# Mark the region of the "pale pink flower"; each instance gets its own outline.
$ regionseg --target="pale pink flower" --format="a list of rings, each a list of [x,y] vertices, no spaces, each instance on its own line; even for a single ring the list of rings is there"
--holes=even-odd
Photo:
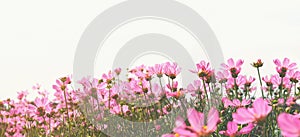
[[[220,83],[226,83],[227,81],[230,77],[230,73],[229,72],[224,70],[225,71],[220,72],[222,71],[217,72],[216,78],[218,79]]]
[[[193,83],[188,85],[187,90],[190,94],[191,93],[192,96],[197,96],[199,93],[200,92],[204,91],[203,90],[203,85],[201,80],[195,80]]]

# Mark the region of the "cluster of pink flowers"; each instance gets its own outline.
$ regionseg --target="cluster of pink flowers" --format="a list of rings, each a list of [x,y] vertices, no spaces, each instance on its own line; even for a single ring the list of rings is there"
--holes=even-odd
[[[201,61],[196,65],[196,69],[190,71],[199,77],[193,81],[186,87],[182,87],[178,79],[181,69],[177,64],[168,62],[151,66],[142,65],[129,69],[126,74],[119,68],[109,71],[98,78],[86,77],[77,82],[82,86],[74,90],[72,77],[68,76],[57,79],[52,92],[42,89],[40,85],[36,85],[31,89],[39,94],[33,101],[26,99],[30,91],[24,91],[18,92],[17,100],[6,99],[0,102],[0,136],[14,137],[29,136],[106,136],[105,133],[112,133],[126,135],[145,136],[145,130],[148,136],[185,137],[228,136],[275,136],[300,136],[300,105],[295,102],[300,99],[300,89],[299,85],[300,71],[296,68],[296,64],[285,58],[282,62],[277,59],[273,61],[276,67],[276,74],[261,77],[260,67],[263,67],[263,62],[259,60],[251,64],[258,72],[258,76],[243,76],[242,67],[245,61],[229,59],[227,63],[221,64],[223,70],[216,72],[207,61]],[[119,122],[111,116],[116,116],[134,122],[149,122],[151,125],[137,127]],[[157,119],[167,119],[162,123],[156,122]],[[120,79],[120,75],[127,75],[126,79]],[[255,95],[257,91],[261,92],[261,97]],[[181,115],[173,117],[172,113],[177,113]],[[171,129],[173,129],[170,133],[166,133]],[[258,86],[253,83],[259,82]]]
[[[40,97],[36,97],[34,101],[27,100],[28,91],[24,91],[18,92],[18,100],[12,100],[8,99],[0,102],[0,114],[1,118],[0,121],[2,130],[1,136],[4,135],[8,137],[15,136],[17,137],[22,136],[34,136],[34,134],[28,132],[30,131],[38,133],[47,135],[54,131],[58,129],[68,120],[68,121],[77,119],[82,114],[76,108],[80,99],[76,96],[76,91],[71,88],[71,77],[64,77],[57,80],[55,85],[53,85],[53,89],[55,89],[53,100],[49,98],[49,93],[47,90],[43,90],[39,84],[33,86],[32,90],[37,91]]]
[[[263,62],[260,60],[251,64],[255,68],[258,70],[258,77],[242,75],[242,66],[244,62],[243,60],[237,60],[236,63],[233,59],[229,59],[226,64],[222,64],[222,70],[216,73],[214,78],[214,71],[209,64],[203,61],[196,65],[197,69],[192,71],[198,75],[199,79],[190,84],[187,88],[195,102],[202,103],[202,107],[204,106],[211,109],[208,113],[207,118],[210,120],[206,121],[208,125],[205,125],[204,116],[205,109],[197,106],[197,103],[193,104],[195,108],[192,113],[188,113],[187,116],[188,121],[185,121],[181,118],[177,118],[176,125],[171,134],[166,134],[163,136],[179,137],[202,136],[200,137],[211,136],[215,136],[219,135],[232,137],[246,135],[277,136],[281,135],[278,130],[281,130],[281,134],[288,137],[293,136],[297,137],[300,136],[300,105],[295,102],[300,99],[300,89],[299,85],[300,76],[300,72],[296,67],[296,63],[292,63],[287,57],[282,62],[278,59],[274,60],[276,67],[277,74],[262,77],[259,69],[263,66]],[[258,97],[256,94],[257,89],[261,89],[262,97]],[[253,83],[259,79],[260,86],[255,86]],[[220,99],[222,100],[222,104],[216,104],[215,101]],[[211,79],[215,78],[215,81],[207,81],[207,75]],[[220,94],[219,98],[217,98],[212,94]],[[209,101],[214,104],[210,106]],[[212,114],[212,112],[217,113],[218,114]]]

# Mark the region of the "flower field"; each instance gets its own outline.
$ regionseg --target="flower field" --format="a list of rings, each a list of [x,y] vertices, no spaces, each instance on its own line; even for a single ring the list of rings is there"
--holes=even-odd
[[[126,70],[119,68],[112,70],[98,78],[85,77],[78,81],[74,81],[70,75],[57,79],[51,90],[42,89],[40,85],[35,85],[32,89],[19,92],[16,100],[8,99],[0,101],[0,136],[15,137],[82,137],[115,136],[134,136],[138,137],[151,136],[176,137],[253,137],[257,136],[268,137],[282,136],[289,137],[300,137],[300,131],[300,73],[296,64],[285,57],[283,60],[275,59],[273,61],[277,74],[261,74],[260,68],[265,64],[260,60],[247,64],[242,60],[228,59],[226,63],[221,64],[221,71],[217,71],[212,68],[209,62],[201,61],[196,65],[196,70],[190,70],[198,79],[191,79],[187,87],[182,87],[178,78],[182,69],[175,63],[168,62],[151,66],[140,65]],[[249,76],[243,75],[242,67],[251,67],[257,71],[257,75]],[[31,92],[37,92],[38,96],[33,100],[28,99],[27,95]],[[126,75],[126,79],[121,79],[120,75]],[[79,83],[80,87],[74,87],[74,83]]]

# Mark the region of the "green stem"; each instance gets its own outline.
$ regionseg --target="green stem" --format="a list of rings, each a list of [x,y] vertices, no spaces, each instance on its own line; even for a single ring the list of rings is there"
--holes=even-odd
[[[281,79],[280,90],[279,94],[279,98],[281,98],[282,94],[283,86],[283,76]]]
[[[234,78],[234,86],[236,99],[238,99],[238,86],[237,85],[236,78]]]
[[[65,102],[67,114],[68,124],[68,129],[70,134],[71,132],[69,124],[70,120],[69,115],[68,104],[66,95],[66,91],[64,90],[63,90]]]
[[[204,90],[206,95],[207,103],[208,101],[208,105],[210,108],[210,104],[207,91],[205,82],[204,77],[202,77],[202,83],[203,81]]]
[[[260,72],[259,68],[257,68],[258,76],[259,76],[260,86],[262,97],[265,98],[264,95],[262,87],[264,87],[262,85],[262,81]]]

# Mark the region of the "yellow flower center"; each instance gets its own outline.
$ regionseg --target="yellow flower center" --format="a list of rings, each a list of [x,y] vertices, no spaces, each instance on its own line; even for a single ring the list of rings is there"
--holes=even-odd
[[[175,135],[175,137],[179,137],[180,136],[177,132]]]
[[[204,128],[202,129],[206,131],[207,130],[207,126],[205,124],[202,128]]]

